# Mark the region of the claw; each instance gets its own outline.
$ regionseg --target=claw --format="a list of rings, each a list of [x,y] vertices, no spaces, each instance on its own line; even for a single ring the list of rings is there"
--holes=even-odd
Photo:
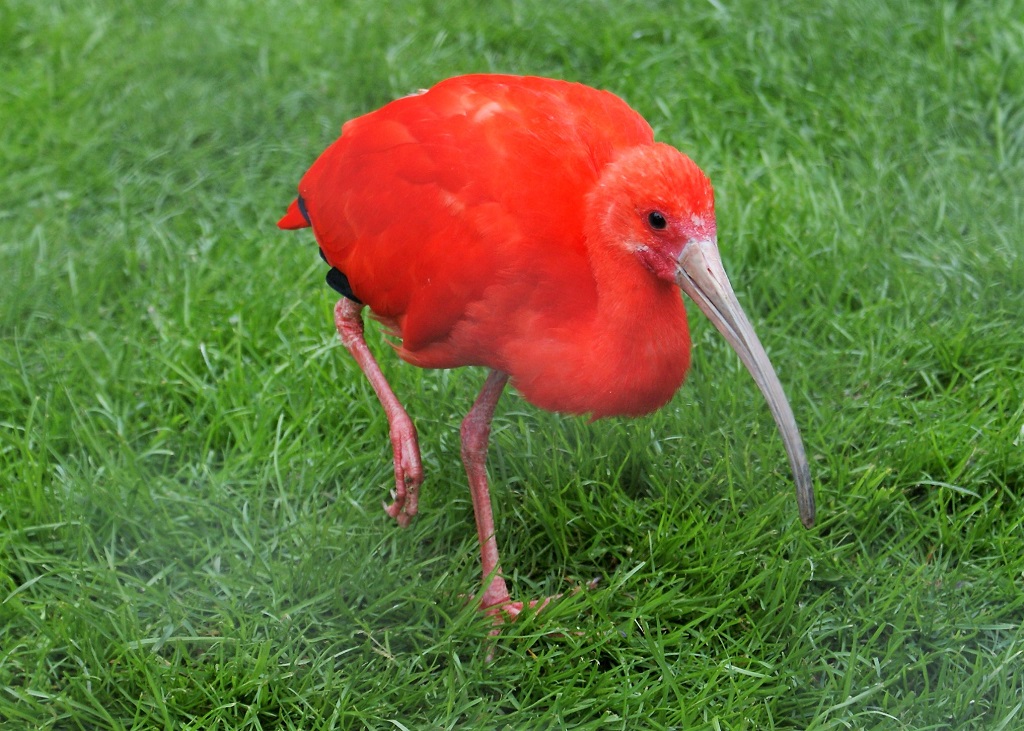
[[[409,510],[404,498],[400,500],[398,498],[390,505],[384,502],[381,502],[385,512],[398,523],[399,527],[406,528],[410,525],[413,514]]]
[[[484,612],[493,619],[496,625],[500,625],[508,621],[515,621],[526,608],[539,612],[546,608],[551,601],[561,598],[563,594],[557,594],[537,600],[532,600],[526,603],[519,601],[510,601],[484,608]],[[496,635],[498,629],[491,631]]]

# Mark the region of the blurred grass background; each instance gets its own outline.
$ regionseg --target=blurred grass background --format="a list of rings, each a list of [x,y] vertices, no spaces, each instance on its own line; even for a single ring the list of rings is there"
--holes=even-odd
[[[11,729],[424,729],[429,728],[1024,729],[1024,534],[1021,523],[1024,482],[1024,15],[1019,2],[593,2],[198,2],[6,2],[0,11],[0,723]],[[521,599],[565,591],[600,576],[602,582],[504,630],[486,664],[488,623],[465,600],[479,585],[475,535],[456,429],[484,376],[476,372],[422,372],[388,358],[379,336],[370,339],[420,431],[427,477],[420,516],[402,532],[379,509],[392,481],[386,422],[369,386],[336,340],[329,314],[333,301],[311,238],[274,229],[302,173],[348,119],[452,74],[483,71],[542,74],[616,91],[649,119],[659,138],[688,152],[715,181],[723,258],[739,296],[771,354],[802,426],[818,488],[819,526],[800,528],[784,455],[761,397],[723,340],[697,315],[693,372],[673,403],[651,418],[590,423],[539,412],[509,393],[499,406],[489,463],[503,559]]]

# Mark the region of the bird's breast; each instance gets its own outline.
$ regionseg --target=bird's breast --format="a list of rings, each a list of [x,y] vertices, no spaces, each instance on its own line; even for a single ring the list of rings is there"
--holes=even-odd
[[[649,413],[666,404],[682,384],[690,363],[690,342],[685,312],[679,294],[675,290],[673,301],[654,315],[639,313],[620,322],[599,320],[572,332],[538,333],[535,337],[508,343],[501,366],[511,374],[513,386],[530,402],[543,409],[572,414],[588,414],[595,418],[610,416],[637,416]]]

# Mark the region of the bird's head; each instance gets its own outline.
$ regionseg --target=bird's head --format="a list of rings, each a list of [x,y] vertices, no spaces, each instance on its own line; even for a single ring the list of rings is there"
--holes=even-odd
[[[692,160],[671,146],[656,143],[630,148],[604,168],[588,202],[592,222],[599,227],[598,237],[616,247],[624,247],[657,277],[674,283],[678,258],[688,242],[716,238],[713,188],[709,179]]]
[[[588,225],[598,227],[587,234],[632,256],[657,279],[677,284],[695,303],[734,348],[765,397],[782,436],[796,484],[801,520],[807,528],[813,524],[815,511],[812,483],[802,441],[791,409],[767,355],[735,296],[718,252],[713,190],[710,181],[695,163],[673,147],[659,143],[630,148],[606,166],[588,200]]]

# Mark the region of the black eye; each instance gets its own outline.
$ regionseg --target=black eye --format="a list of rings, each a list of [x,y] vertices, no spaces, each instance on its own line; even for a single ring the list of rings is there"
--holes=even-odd
[[[659,211],[653,211],[648,214],[647,219],[649,225],[656,230],[661,230],[665,229],[667,225],[667,221],[664,215]]]

